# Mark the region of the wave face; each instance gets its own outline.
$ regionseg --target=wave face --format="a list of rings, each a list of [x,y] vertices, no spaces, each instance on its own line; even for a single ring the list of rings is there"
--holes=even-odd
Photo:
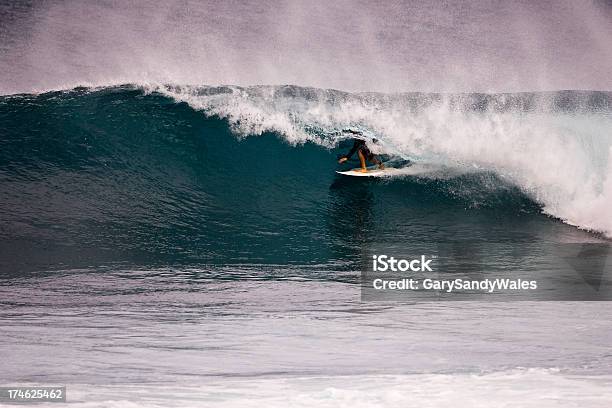
[[[243,136],[273,132],[280,134],[291,144],[310,142],[326,146],[335,146],[341,137],[328,137],[348,124],[367,131],[382,140],[382,152],[412,160],[434,162],[450,167],[457,173],[490,172],[517,187],[526,195],[542,205],[545,212],[580,227],[612,234],[612,94],[600,92],[576,92],[505,94],[494,95],[478,94],[447,95],[414,93],[397,95],[358,94],[286,86],[288,87],[214,88],[167,87],[155,89],[177,100],[185,102],[196,109],[227,119],[233,131]]]
[[[409,247],[423,241],[446,242],[463,239],[507,241],[554,240],[580,232],[554,219],[612,237],[612,93],[578,92],[503,94],[353,94],[340,91],[290,86],[237,87],[233,86],[124,86],[4,97],[0,98],[0,190],[0,238],[2,271],[126,262],[147,263],[179,263],[318,265],[341,269],[343,260],[358,256],[363,245],[374,242],[399,242]],[[336,175],[336,155],[347,150],[347,142],[337,131],[345,127],[356,127],[379,138],[378,153],[397,163],[406,160],[434,165],[438,170],[383,180],[356,180]]]

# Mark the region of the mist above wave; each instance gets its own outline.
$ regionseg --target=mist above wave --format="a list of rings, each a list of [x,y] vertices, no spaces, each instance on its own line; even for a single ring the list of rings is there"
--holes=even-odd
[[[131,82],[210,84],[294,84],[359,91],[510,91],[572,89],[611,89],[612,54],[609,46],[612,35],[612,8],[603,1],[574,2],[569,0],[553,2],[446,2],[442,3],[358,1],[341,0],[333,2],[268,0],[257,2],[178,1],[86,2],[75,0],[53,0],[41,2],[5,2],[0,5],[0,93],[7,94],[88,86],[108,86]]]

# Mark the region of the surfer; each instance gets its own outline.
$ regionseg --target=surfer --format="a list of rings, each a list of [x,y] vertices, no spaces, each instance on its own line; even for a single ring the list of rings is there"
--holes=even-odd
[[[384,165],[368,148],[365,140],[357,138],[353,139],[353,145],[351,149],[347,155],[341,157],[338,161],[338,163],[343,163],[352,157],[355,152],[357,152],[361,165],[361,169],[355,171],[367,172],[366,160],[371,162],[377,165],[379,169],[384,169]],[[357,131],[349,130],[344,130],[344,132],[352,133],[353,134],[362,135],[362,133]],[[372,139],[373,143],[375,143],[377,139]]]

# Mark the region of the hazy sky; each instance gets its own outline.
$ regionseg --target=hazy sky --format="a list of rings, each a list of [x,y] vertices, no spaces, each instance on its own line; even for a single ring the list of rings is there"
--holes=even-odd
[[[122,1],[70,1],[4,2],[0,7],[0,93],[10,93],[73,87],[77,85],[105,85],[130,82],[166,82],[186,84],[293,84],[363,91],[499,91],[581,89],[612,90],[612,3],[608,1],[490,1],[461,2],[337,1]]]

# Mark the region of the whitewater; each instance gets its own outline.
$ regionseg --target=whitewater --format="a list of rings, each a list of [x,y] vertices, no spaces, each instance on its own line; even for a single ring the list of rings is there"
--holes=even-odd
[[[0,350],[6,350],[0,381],[4,386],[19,383],[66,384],[69,407],[251,407],[265,405],[271,407],[403,407],[407,406],[446,407],[451,397],[457,407],[608,407],[612,399],[609,348],[610,324],[606,302],[423,302],[417,303],[359,302],[358,285],[332,280],[342,275],[337,271],[324,280],[313,272],[303,279],[282,265],[216,269],[197,267],[188,268],[132,269],[116,265],[111,268],[57,271],[47,276],[16,276],[0,285],[2,335]],[[275,269],[280,276],[258,279],[265,269]]]

